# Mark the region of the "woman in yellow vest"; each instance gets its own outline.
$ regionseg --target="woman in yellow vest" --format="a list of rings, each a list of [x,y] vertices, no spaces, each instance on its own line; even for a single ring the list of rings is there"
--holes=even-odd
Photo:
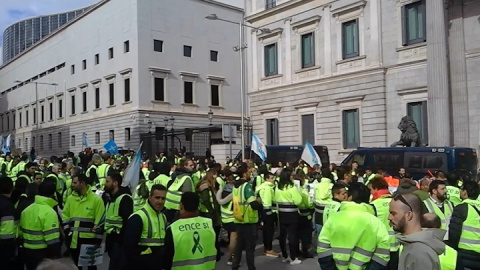
[[[233,209],[233,193],[234,184],[235,180],[231,171],[225,170],[223,173],[226,180],[226,184],[224,188],[220,187],[216,194],[216,198],[220,206],[222,227],[228,232],[229,236],[229,241],[227,259],[228,257],[227,265],[232,265],[234,253],[237,242],[237,236],[236,227],[234,222]]]
[[[207,173],[205,177],[197,184],[196,189],[198,195],[200,199],[200,216],[205,217],[211,219],[213,226],[217,239],[220,232],[221,226],[221,217],[220,208],[217,201],[215,197],[218,190],[216,186],[217,171],[214,169],[210,169]],[[220,249],[219,242],[215,241],[215,246],[218,251],[217,259],[220,259]]]
[[[282,252],[283,258],[282,262],[287,263],[288,261],[292,265],[300,264],[301,262],[297,257],[299,241],[297,232],[299,219],[298,206],[302,204],[302,197],[300,191],[294,184],[292,180],[292,174],[290,170],[286,169],[281,171],[278,187],[275,192],[275,201],[279,213],[280,229],[280,245]],[[290,259],[288,256],[286,245],[287,235],[289,241]]]

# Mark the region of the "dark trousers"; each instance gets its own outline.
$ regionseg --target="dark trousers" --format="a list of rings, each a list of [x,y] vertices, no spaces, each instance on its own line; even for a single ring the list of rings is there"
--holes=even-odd
[[[255,243],[257,236],[257,223],[254,224],[236,224],[237,234],[237,245],[235,249],[234,256],[234,260],[232,266],[232,270],[238,270],[240,265],[242,255],[242,251],[245,250],[246,254],[247,265],[249,270],[256,270],[254,263]]]
[[[127,261],[123,246],[119,245],[118,243],[114,243],[112,247],[108,252],[109,258],[110,256],[109,270],[122,270],[126,269],[125,266],[126,268]]]
[[[276,214],[274,213],[267,215],[264,212],[262,216],[263,222],[263,232],[262,232],[264,248],[265,252],[273,249],[272,245],[275,228],[275,224]]]
[[[6,240],[0,240],[0,269],[4,270],[11,270],[15,269],[15,255],[16,247],[15,243],[13,239],[10,239]]]
[[[215,237],[215,247],[217,251],[217,256],[216,261],[219,261],[221,258],[221,253],[222,255],[220,248],[219,236],[221,228],[221,226],[214,226]]]
[[[295,260],[297,257],[298,246],[299,242],[297,233],[298,223],[299,222],[284,223],[280,220],[280,238],[279,236],[280,247],[282,252],[283,258],[287,258],[288,254],[286,248],[286,242],[288,236],[288,238],[290,255],[291,260]]]
[[[387,265],[386,268],[388,270],[396,270],[398,269],[399,257],[399,252],[390,252],[390,260]]]
[[[36,250],[32,249],[28,249],[24,248],[23,251],[23,256],[25,265],[27,270],[35,270],[37,267],[43,260],[48,258],[48,250],[46,249],[40,249]]]
[[[298,230],[298,236],[302,244],[302,251],[305,252],[311,246],[312,242],[312,227],[313,225],[311,219],[308,219],[308,217],[302,216],[299,217]]]

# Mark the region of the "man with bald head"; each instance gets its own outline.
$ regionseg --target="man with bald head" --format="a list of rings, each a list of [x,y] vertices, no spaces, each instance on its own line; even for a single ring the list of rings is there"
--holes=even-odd
[[[424,201],[430,197],[429,188],[429,186],[432,181],[433,180],[427,177],[425,177],[419,181],[420,185],[420,189],[413,192],[413,194],[417,195],[422,201]]]
[[[446,232],[437,229],[427,230],[422,230],[422,222],[423,210],[422,203],[418,196],[411,194],[398,194],[391,200],[389,209],[390,213],[388,218],[393,227],[393,229],[402,234],[397,236],[399,242],[403,245],[403,249],[400,255],[399,260],[398,270],[428,269],[437,270],[441,269],[438,255],[445,251],[445,244],[440,240]]]

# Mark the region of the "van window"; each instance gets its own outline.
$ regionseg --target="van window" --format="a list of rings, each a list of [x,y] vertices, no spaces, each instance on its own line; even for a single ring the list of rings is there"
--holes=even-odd
[[[402,153],[376,153],[373,155],[374,159],[374,167],[378,169],[379,168],[383,168],[388,171],[392,169],[395,171],[400,167],[402,166],[403,162],[403,157]]]
[[[354,153],[353,159],[351,161],[350,166],[352,162],[353,164],[353,161],[356,161],[357,162],[359,166],[363,166],[365,161],[365,154],[356,153],[355,155]]]
[[[433,171],[437,170],[448,171],[447,160],[447,156],[445,153],[417,152],[406,152],[405,155],[405,163],[407,166],[407,172],[412,173],[419,173],[426,174],[428,170]]]

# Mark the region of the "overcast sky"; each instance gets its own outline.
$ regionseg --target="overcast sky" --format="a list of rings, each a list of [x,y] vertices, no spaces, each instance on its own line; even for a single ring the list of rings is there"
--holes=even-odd
[[[58,13],[78,9],[98,2],[101,0],[0,0],[0,63],[3,63],[3,33],[8,26],[18,21],[35,16]],[[217,1],[239,6],[243,5],[244,0],[217,0]],[[118,2],[122,0],[114,0]],[[169,1],[176,1],[174,0],[166,0]]]

